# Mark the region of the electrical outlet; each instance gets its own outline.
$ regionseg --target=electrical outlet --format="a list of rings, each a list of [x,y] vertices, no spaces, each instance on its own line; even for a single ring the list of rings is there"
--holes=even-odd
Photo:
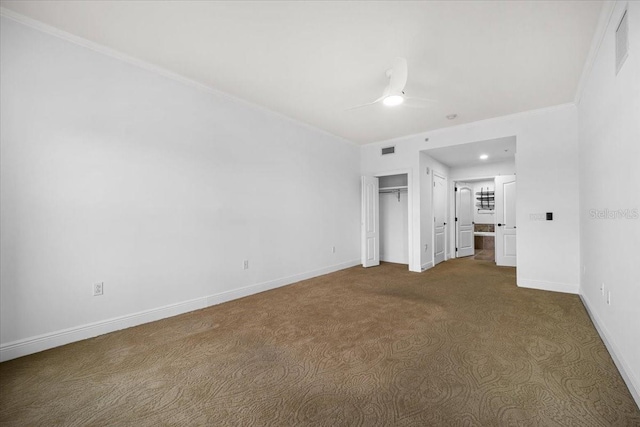
[[[243,269],[245,270],[249,269],[249,260],[244,260],[243,265]]]
[[[95,283],[93,286],[93,296],[99,296],[103,295],[104,287],[104,283],[102,282],[98,283]]]
[[[605,283],[603,283],[605,282],[601,283],[600,292],[601,290],[601,295],[604,296],[605,296]]]
[[[610,289],[607,293],[607,305],[611,305],[611,292]]]

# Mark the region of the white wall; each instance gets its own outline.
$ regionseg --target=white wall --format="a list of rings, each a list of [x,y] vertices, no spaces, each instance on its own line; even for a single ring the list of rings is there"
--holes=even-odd
[[[511,136],[517,137],[517,149],[516,162],[518,181],[517,209],[518,227],[518,240],[517,283],[522,286],[577,293],[579,286],[578,166],[577,125],[577,108],[573,105],[564,105],[557,107],[493,119],[425,133],[395,140],[362,146],[362,174],[374,175],[379,171],[410,168],[414,177],[420,177],[417,181],[422,183],[423,168],[421,151],[429,149]],[[530,215],[541,212],[555,212],[554,221],[533,221]],[[414,190],[415,206],[420,206],[413,214],[414,220],[419,225],[421,215],[420,192],[419,188]],[[380,156],[379,149],[391,142],[396,145],[396,155]],[[421,241],[413,243],[414,248],[418,253],[427,241],[424,232],[420,230]],[[418,258],[414,265],[420,265]]]
[[[359,147],[233,98],[196,88],[19,24],[2,17],[1,34],[1,212],[0,357],[6,359],[130,325],[186,311],[359,263]],[[104,282],[104,296],[92,297],[92,283]],[[244,259],[249,259],[249,270],[243,270]]]
[[[580,187],[581,261],[583,267],[581,279],[581,295],[621,371],[636,401],[640,405],[640,261],[640,214],[640,167],[640,2],[622,2],[605,11],[602,19],[604,35],[590,72],[587,77],[579,104]],[[630,54],[617,76],[615,66],[615,31],[627,3],[628,7]],[[600,289],[604,282],[605,293],[611,291],[611,304],[607,305]],[[607,214],[606,210],[613,212],[620,210],[628,216]],[[595,38],[596,47],[600,39]]]

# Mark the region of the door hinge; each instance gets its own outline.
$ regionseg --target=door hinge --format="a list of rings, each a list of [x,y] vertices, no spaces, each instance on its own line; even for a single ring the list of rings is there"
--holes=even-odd
[[[456,223],[458,220],[458,218],[456,216],[455,219]]]
[[[455,186],[454,191],[457,192],[458,190],[457,186],[456,188]]]
[[[456,253],[458,250],[457,246],[455,249]]]

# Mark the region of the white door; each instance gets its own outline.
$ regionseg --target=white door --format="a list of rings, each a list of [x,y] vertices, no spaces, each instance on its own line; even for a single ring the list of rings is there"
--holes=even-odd
[[[434,265],[435,265],[445,260],[445,256],[446,216],[446,182],[445,178],[434,173],[433,176],[433,201],[434,223]]]
[[[362,176],[362,199],[361,222],[361,258],[363,267],[368,267],[380,265],[379,248],[380,237],[379,228],[379,187],[378,178],[374,177]]]
[[[495,251],[496,265],[516,267],[516,177],[512,175],[510,176],[497,176],[495,179],[495,215],[496,219],[495,236]]]
[[[465,185],[456,188],[456,217],[456,257],[464,257],[474,255],[474,227],[473,222],[474,214],[473,189]]]

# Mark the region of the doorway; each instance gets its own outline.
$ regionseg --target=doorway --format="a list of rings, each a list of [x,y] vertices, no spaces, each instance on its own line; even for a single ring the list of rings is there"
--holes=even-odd
[[[411,236],[412,230],[411,215],[412,211],[410,177],[409,172],[399,171],[393,173],[383,173],[376,176],[362,176],[362,218],[361,222],[362,230],[362,243],[361,247],[362,263],[363,267],[371,267],[379,265],[380,261],[404,264],[411,266]]]
[[[379,177],[379,202],[380,224],[380,260],[384,262],[389,262],[409,265],[409,252],[408,227],[409,221],[408,198],[408,178],[407,174],[398,174]]]
[[[430,185],[432,189],[431,206],[424,204],[422,208],[432,222],[431,226],[426,224],[433,233],[426,242],[432,242],[433,265],[449,258],[468,257],[495,262],[499,265],[516,266],[516,233],[515,218],[516,196],[515,185],[516,163],[516,136],[507,136],[494,139],[429,149],[421,152],[421,166],[428,176],[431,165],[433,172]],[[447,206],[445,220],[440,220],[438,186],[443,177],[447,183],[445,202]],[[509,180],[498,188],[496,179],[502,177]],[[441,230],[444,230],[444,246],[441,242]],[[442,255],[442,245],[446,249]],[[504,196],[501,200],[498,191]],[[498,215],[502,215],[502,219],[498,220]],[[453,226],[447,227],[447,223]]]
[[[489,261],[495,261],[495,188],[494,177],[488,178],[467,179],[454,182],[455,204],[454,208],[456,229],[455,236],[455,257],[473,257],[478,260]]]

